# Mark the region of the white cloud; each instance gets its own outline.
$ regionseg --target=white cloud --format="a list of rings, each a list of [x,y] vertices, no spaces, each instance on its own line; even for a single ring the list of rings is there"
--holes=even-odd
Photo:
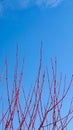
[[[56,6],[64,0],[36,0],[36,4],[40,6],[43,5],[47,7],[49,6],[53,6],[52,7],[56,5]]]
[[[46,7],[51,6],[52,7],[56,6],[60,3],[62,3],[60,2],[64,0],[0,0],[0,14],[7,10],[8,9],[12,10],[13,9],[23,9],[28,7],[29,6],[35,5],[41,7],[42,6]]]

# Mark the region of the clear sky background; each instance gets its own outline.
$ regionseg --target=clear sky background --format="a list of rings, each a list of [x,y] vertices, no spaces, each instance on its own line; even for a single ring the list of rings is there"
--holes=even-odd
[[[67,80],[69,81],[73,72],[73,2],[69,0],[35,0],[35,3],[34,0],[16,0],[16,2],[13,0],[13,2],[9,2],[8,0],[4,0],[2,1],[0,0],[0,67],[4,66],[3,65],[5,56],[9,57],[8,58],[10,76],[11,76],[11,72],[13,74],[14,67],[15,65],[16,45],[18,42],[19,52],[19,62],[20,64],[23,55],[25,59],[25,63],[24,76],[25,80],[24,83],[28,88],[26,86],[26,91],[30,90],[29,89],[29,87],[33,82],[36,77],[39,64],[39,59],[41,40],[43,41],[43,67],[48,66],[49,69],[50,61],[51,56],[54,60],[55,56],[57,59],[57,66],[58,72],[62,72],[63,76],[65,73],[67,76]],[[1,86],[0,86],[1,91],[5,88]],[[72,130],[73,126],[72,126],[68,129]],[[10,77],[10,82],[12,80]],[[19,64],[19,68],[21,65]],[[1,67],[0,70],[1,72]]]

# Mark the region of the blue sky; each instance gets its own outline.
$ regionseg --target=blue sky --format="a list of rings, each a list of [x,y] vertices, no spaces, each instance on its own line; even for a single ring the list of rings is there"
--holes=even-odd
[[[56,0],[58,1],[52,0],[36,0],[35,2],[32,0],[21,0],[10,2],[7,0],[2,0],[4,1],[0,1],[0,58],[1,68],[3,64],[5,56],[9,57],[8,58],[10,77],[12,72],[14,68],[15,62],[16,48],[16,44],[18,43],[19,49],[19,63],[20,63],[23,55],[24,55],[25,60],[25,64],[24,75],[25,80],[24,82],[26,86],[29,86],[34,82],[34,77],[36,78],[39,63],[40,49],[41,41],[42,39],[43,45],[43,67],[48,66],[49,69],[50,59],[52,56],[53,60],[56,56],[57,60],[58,72],[62,72],[64,76],[65,72],[67,76],[67,80],[69,81],[73,72],[73,3],[68,0]],[[25,90],[28,91],[29,87]],[[21,65],[19,64],[19,69]]]

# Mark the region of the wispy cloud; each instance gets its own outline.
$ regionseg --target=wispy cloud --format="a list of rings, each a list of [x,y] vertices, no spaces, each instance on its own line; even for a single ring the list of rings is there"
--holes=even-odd
[[[64,0],[36,0],[36,4],[40,6],[44,5],[45,7],[52,6],[52,7],[56,6],[62,2]]]
[[[13,1],[9,0],[0,0],[0,14],[7,10],[8,9],[12,10],[13,9],[24,9],[28,7],[29,6],[35,5],[41,7],[42,6],[46,7],[51,6],[52,7],[56,6],[62,2],[64,0],[11,0]]]
[[[42,7],[41,6],[47,7],[46,6],[48,7],[49,6],[56,6],[62,2],[64,0],[17,0],[14,2],[12,3],[15,3],[18,7],[23,8],[34,5]]]

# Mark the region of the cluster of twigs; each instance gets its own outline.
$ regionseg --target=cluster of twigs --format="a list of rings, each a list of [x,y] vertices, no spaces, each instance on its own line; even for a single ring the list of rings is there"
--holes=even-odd
[[[24,67],[24,60],[23,58],[21,72],[18,81],[18,48],[17,46],[16,59],[16,64],[15,68],[14,77],[13,86],[11,94],[10,95],[9,88],[10,90],[8,83],[8,62],[6,57],[5,62],[5,67],[4,65],[6,72],[6,88],[7,92],[8,104],[7,110],[5,110],[5,113],[3,108],[1,113],[0,113],[2,116],[0,120],[0,125],[2,129],[3,130],[44,130],[62,130],[66,129],[73,117],[73,111],[72,107],[73,99],[72,97],[70,101],[70,105],[66,114],[62,114],[63,105],[66,97],[67,97],[68,93],[71,88],[73,80],[73,75],[71,78],[69,85],[66,87],[65,81],[66,83],[66,78],[65,76],[63,88],[61,88],[62,78],[61,74],[60,76],[60,80],[58,82],[57,79],[57,73],[56,75],[57,70],[55,69],[57,69],[56,64],[57,66],[56,60],[53,62],[51,58],[52,74],[51,79],[47,68],[47,67],[45,68],[43,73],[41,73],[42,65],[42,47],[41,45],[40,52],[40,62],[36,79],[33,87],[31,87],[29,92],[27,96],[26,93],[26,88],[22,86],[23,75]],[[3,81],[1,80],[4,69],[3,68],[2,73],[0,79],[1,83]],[[23,96],[23,102],[21,102],[22,94]]]

